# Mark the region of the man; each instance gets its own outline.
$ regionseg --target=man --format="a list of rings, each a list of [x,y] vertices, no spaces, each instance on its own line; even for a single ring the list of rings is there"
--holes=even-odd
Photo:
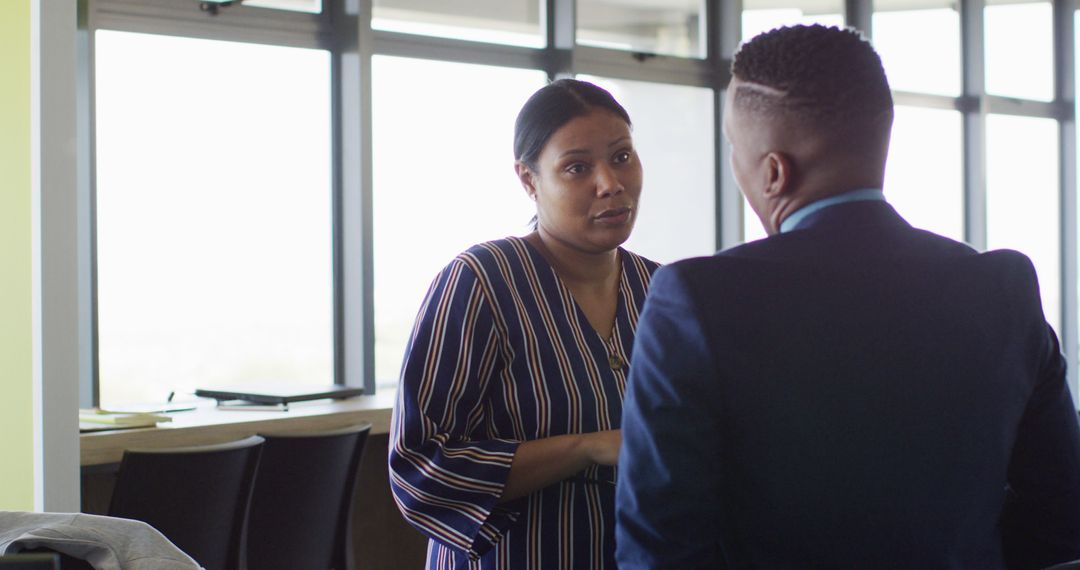
[[[817,26],[774,29],[745,44],[735,58],[723,118],[736,180],[771,237],[712,256],[676,262],[657,272],[639,324],[625,405],[617,498],[617,558],[622,570],[645,568],[952,568],[961,569],[1038,568],[1080,557],[1080,433],[1056,337],[1043,318],[1035,272],[1028,258],[1012,250],[979,254],[963,244],[912,228],[885,202],[881,191],[892,118],[892,97],[877,54],[857,32]]]

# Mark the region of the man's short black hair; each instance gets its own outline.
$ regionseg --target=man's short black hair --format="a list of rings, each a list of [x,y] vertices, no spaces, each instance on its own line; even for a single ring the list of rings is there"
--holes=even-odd
[[[758,35],[741,46],[732,63],[732,74],[742,81],[761,85],[771,89],[742,88],[735,95],[736,105],[770,115],[784,115],[817,131],[857,145],[887,137],[892,122],[893,104],[890,88],[880,59],[868,41],[856,30],[817,25],[782,27]]]

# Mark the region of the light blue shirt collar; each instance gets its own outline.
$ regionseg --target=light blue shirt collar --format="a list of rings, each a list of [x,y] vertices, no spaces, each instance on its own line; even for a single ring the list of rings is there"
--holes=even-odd
[[[781,223],[780,233],[785,233],[794,229],[806,217],[816,212],[837,204],[861,201],[885,201],[882,189],[872,188],[867,188],[847,192],[812,202],[794,212]]]

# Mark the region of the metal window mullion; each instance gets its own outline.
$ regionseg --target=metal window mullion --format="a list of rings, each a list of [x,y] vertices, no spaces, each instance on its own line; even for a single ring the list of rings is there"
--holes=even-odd
[[[352,16],[346,14],[347,8],[343,5],[332,7],[332,34],[334,41],[331,51],[331,106],[332,166],[331,171],[332,203],[332,306],[333,348],[333,371],[335,384],[346,384],[345,361],[344,354],[346,350],[344,318],[344,271],[342,211],[344,156],[342,150],[344,133],[343,102],[349,98],[344,92],[343,67],[343,54],[356,52],[356,23]]]
[[[169,0],[95,0],[90,5],[95,28],[206,39],[321,49],[330,46],[329,19],[323,15],[298,13],[256,8],[232,7],[224,9],[216,17],[200,12],[197,3],[179,3]]]
[[[279,29],[265,29],[249,28],[240,23],[234,23],[227,25],[212,25],[205,23],[187,23],[181,25],[163,20],[130,17],[125,15],[116,15],[101,21],[98,28],[128,32],[184,37],[210,40],[225,41],[315,49],[325,49],[331,40],[326,36],[295,30]]]
[[[493,44],[444,38],[421,36],[394,32],[372,31],[373,54],[422,59],[525,69],[545,69],[545,51],[533,48]]]
[[[78,3],[78,21],[76,37],[76,157],[77,167],[76,174],[79,260],[78,277],[79,310],[86,312],[80,317],[79,392],[80,407],[91,408],[100,406],[100,387],[98,347],[96,204],[95,87],[95,24],[89,4],[85,0]]]
[[[962,111],[966,110],[964,105],[965,99],[959,98],[952,96],[893,90],[892,92],[894,104],[898,106],[908,106],[947,110]]]
[[[619,50],[578,45],[575,49],[574,64],[574,73],[579,74],[588,74],[627,80],[700,87],[711,87],[715,85],[713,68],[711,63],[706,60],[657,55],[640,61],[630,52]]]
[[[967,242],[977,249],[985,249],[987,244],[986,178],[986,121],[987,107],[985,89],[984,6],[984,0],[960,0],[963,79],[963,106],[967,109],[963,114],[964,192],[964,237]]]
[[[544,58],[544,68],[550,81],[562,77],[571,77],[576,73],[575,64],[577,4],[577,0],[545,0],[545,33],[547,40]]]
[[[714,91],[713,106],[714,111],[715,201],[715,247],[719,250],[739,244],[743,241],[743,204],[742,195],[735,181],[730,164],[730,149],[723,135],[723,121],[726,89],[730,80],[730,65],[741,39],[742,0],[710,0],[707,4],[709,25],[708,44],[708,59],[713,68]]]
[[[845,26],[857,29],[868,39],[872,37],[872,24],[873,4],[872,0],[844,0]]]
[[[1070,109],[1064,108],[1059,100],[1051,101],[1037,101],[985,94],[983,98],[983,106],[988,114],[999,114],[1052,119],[1057,120],[1072,113]]]
[[[1078,257],[1079,253],[1077,241],[1077,151],[1075,105],[1076,92],[1075,49],[1075,2],[1071,0],[1055,0],[1053,4],[1055,67],[1055,101],[1061,114],[1059,118],[1059,174],[1060,196],[1059,205],[1060,227],[1061,302],[1061,347],[1068,361],[1076,363],[1080,357],[1080,335],[1078,319],[1080,307],[1078,284]],[[1076,365],[1067,367],[1067,380],[1075,400],[1080,391]]]
[[[331,2],[335,41],[333,62],[335,135],[334,154],[335,206],[334,211],[335,371],[337,383],[364,388],[371,395],[375,389],[373,256],[372,105],[371,64],[374,43],[370,28],[371,2],[348,0],[343,2]]]
[[[90,0],[100,21],[108,21],[110,14],[126,14],[154,19],[168,20],[176,23],[209,21],[226,22],[242,20],[255,27],[286,27],[309,26],[320,27],[329,22],[329,12],[313,13],[309,12],[245,6],[239,3],[223,7],[217,15],[201,11],[198,0]]]

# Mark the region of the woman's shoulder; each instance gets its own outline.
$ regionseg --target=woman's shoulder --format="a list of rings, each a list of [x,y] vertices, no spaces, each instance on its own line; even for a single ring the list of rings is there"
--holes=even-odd
[[[620,248],[630,266],[636,268],[642,275],[651,277],[661,265],[661,264],[645,257],[625,249]]]
[[[487,264],[497,262],[502,258],[509,256],[517,257],[524,254],[524,239],[515,237],[508,237],[475,244],[458,255],[454,261],[474,262]]]
[[[528,255],[524,239],[516,237],[507,237],[479,243],[472,246],[457,255],[449,264],[448,268],[459,267],[463,266],[474,273],[482,279],[487,275],[500,272],[506,269],[508,265],[519,265],[522,259]]]

